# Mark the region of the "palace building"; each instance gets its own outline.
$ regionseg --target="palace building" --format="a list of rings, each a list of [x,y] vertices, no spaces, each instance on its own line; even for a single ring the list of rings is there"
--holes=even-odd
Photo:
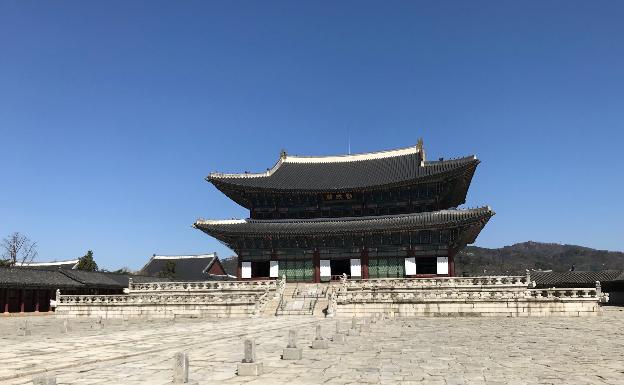
[[[265,172],[233,174],[211,173],[206,179],[233,201],[250,210],[250,218],[237,220],[198,220],[193,226],[216,238],[236,252],[238,259],[238,279],[267,279],[285,275],[288,281],[322,282],[346,274],[352,278],[417,277],[454,276],[454,256],[466,245],[474,242],[483,227],[494,214],[490,208],[458,209],[465,202],[468,189],[479,161],[475,156],[446,160],[426,161],[423,143],[420,139],[417,146],[378,152],[336,156],[293,156],[282,152],[276,164]]]

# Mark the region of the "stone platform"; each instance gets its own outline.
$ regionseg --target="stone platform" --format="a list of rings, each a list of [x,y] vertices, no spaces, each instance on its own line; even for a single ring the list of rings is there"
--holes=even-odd
[[[370,324],[370,332],[363,328],[359,336],[347,336],[345,344],[329,343],[329,349],[319,350],[311,348],[319,321],[326,339],[336,331],[335,320],[310,317],[269,317],[230,319],[139,320],[104,320],[103,328],[92,328],[93,319],[69,320],[70,331],[66,335],[60,332],[63,321],[52,317],[29,317],[32,334],[18,337],[16,331],[24,317],[0,318],[0,357],[3,363],[0,372],[0,384],[32,384],[32,378],[43,371],[57,377],[57,384],[92,384],[163,385],[171,383],[174,355],[182,351],[188,353],[190,364],[189,379],[202,385],[233,384],[349,384],[360,383],[449,385],[456,384],[621,384],[624,373],[624,350],[622,330],[624,326],[624,310],[606,307],[603,316],[580,319],[575,317],[505,318],[391,318]],[[263,363],[264,373],[258,377],[240,377],[235,374],[243,355],[243,339],[254,337],[257,345],[257,359]],[[287,342],[290,329],[298,330],[298,346],[303,349],[301,361],[284,361],[280,357]],[[339,320],[343,329],[351,328],[351,321]],[[356,323],[363,324],[364,319],[356,319]]]
[[[278,316],[289,315],[310,315],[334,317],[370,316],[380,314],[396,317],[431,316],[501,316],[516,317],[539,316],[593,316],[601,314],[601,303],[608,303],[608,294],[601,291],[599,281],[594,288],[569,288],[535,289],[529,274],[521,276],[451,277],[421,278],[396,278],[357,280],[347,280],[345,275],[340,283],[293,286],[292,282],[287,285],[284,275],[280,280],[213,282],[174,282],[135,284],[131,282],[124,295],[61,295],[58,291],[55,303],[57,316],[65,318],[102,317],[107,319],[150,318],[231,318],[256,317],[273,313]]]

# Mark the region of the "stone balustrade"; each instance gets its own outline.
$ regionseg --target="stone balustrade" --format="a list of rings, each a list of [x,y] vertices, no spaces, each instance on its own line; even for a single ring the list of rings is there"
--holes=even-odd
[[[131,305],[154,304],[164,305],[165,304],[196,304],[200,303],[207,304],[232,303],[245,304],[255,304],[260,296],[251,294],[237,294],[221,295],[200,293],[202,294],[161,294],[157,295],[153,294],[133,295],[61,295],[59,301],[57,301],[57,307],[61,308],[65,305],[79,306],[104,305]]]
[[[169,318],[184,317],[211,318],[248,317],[252,315],[262,295],[267,296],[268,290],[263,293],[232,292],[224,293],[204,293],[164,292],[156,294],[152,292],[127,295],[57,295],[55,316],[63,318],[93,317],[112,318]]]
[[[449,277],[427,278],[388,278],[357,280],[342,280],[342,287],[343,291],[360,290],[395,290],[393,291],[420,289],[427,290],[437,290],[446,288],[479,290],[492,288],[494,289],[504,287],[522,289],[528,288],[531,284],[529,276],[485,276],[483,277]]]
[[[283,291],[285,284],[282,280],[275,281],[224,281],[135,283],[130,281],[128,290],[122,295],[61,295],[58,291],[54,303],[58,317],[99,317],[112,318],[135,317],[170,318],[178,316],[187,317],[244,317],[260,314],[270,299],[278,294],[279,290]]]
[[[277,290],[278,285],[278,281],[272,280],[268,281],[208,281],[186,282],[161,282],[139,283],[130,282],[129,289],[129,294],[152,292],[208,292],[212,291],[219,292],[255,292],[253,291],[265,292],[267,289],[271,291]]]
[[[530,276],[526,276],[476,277],[451,277],[445,278],[349,280],[342,278],[341,283],[329,296],[328,316],[336,315],[342,317],[363,316],[380,313],[396,316],[414,316],[491,315],[508,316],[583,315],[601,315],[600,303],[608,302],[608,294],[602,292],[598,281],[595,288],[567,288],[535,289],[531,283]]]
[[[409,292],[382,292],[362,291],[356,292],[338,293],[336,300],[338,304],[377,302],[387,302],[396,303],[419,302],[456,301],[460,300],[469,301],[480,301],[505,299],[524,300],[559,300],[572,299],[576,300],[583,299],[594,301],[604,302],[608,301],[608,294],[602,294],[599,298],[595,289],[588,288],[574,289],[529,289],[522,291],[500,290],[482,291],[434,290],[416,290]]]

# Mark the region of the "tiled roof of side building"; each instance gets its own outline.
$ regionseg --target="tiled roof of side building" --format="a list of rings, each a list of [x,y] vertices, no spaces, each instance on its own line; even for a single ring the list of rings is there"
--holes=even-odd
[[[469,223],[482,220],[486,221],[495,214],[489,207],[460,210],[444,210],[432,212],[379,216],[338,218],[300,219],[270,220],[199,220],[193,226],[211,235],[224,234],[228,235],[247,234],[293,235],[318,235],[334,233],[370,232],[390,230],[412,230],[432,228],[442,226]]]
[[[0,286],[19,287],[39,287],[62,288],[124,288],[128,286],[130,276],[137,283],[157,281],[170,281],[166,278],[163,278],[122,274],[96,271],[97,272],[63,269],[49,270],[25,267],[10,267],[6,268],[2,267],[0,270]]]
[[[217,261],[217,257],[216,253],[207,253],[209,254],[189,255],[168,256],[160,255],[154,255],[146,265],[141,270],[142,274],[152,276],[156,276],[166,269],[167,262],[175,262],[175,271],[172,279],[177,280],[189,281],[210,280],[208,272],[213,264]]]
[[[596,281],[605,282],[620,281],[620,277],[624,276],[624,271],[618,270],[596,271],[598,272],[580,271],[556,272],[531,272],[531,278],[539,288],[556,287],[594,287],[596,282]]]
[[[168,281],[168,279],[163,278],[115,273],[95,271],[96,272],[76,270],[58,270],[63,274],[89,287],[114,288],[119,288],[128,287],[129,278],[133,278],[133,282],[139,283],[143,282],[162,281]]]
[[[234,174],[212,173],[206,178],[217,186],[222,185],[231,185],[246,188],[254,188],[272,190],[332,191],[400,184],[411,181],[455,171],[470,170],[476,168],[479,162],[475,156],[471,156],[452,160],[426,161],[421,165],[421,151],[417,146],[400,149],[372,153],[337,156],[317,157],[307,157],[283,155],[273,168],[264,173],[250,173]]]
[[[26,267],[12,267],[4,268],[0,268],[0,286],[11,287],[44,287],[57,288],[61,287],[68,288],[78,288],[84,286],[81,283],[61,273],[57,270],[52,271],[50,270],[34,269]]]

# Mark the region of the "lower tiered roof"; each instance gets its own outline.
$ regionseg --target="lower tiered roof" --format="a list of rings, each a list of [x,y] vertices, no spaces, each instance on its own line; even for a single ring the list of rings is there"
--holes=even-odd
[[[220,240],[225,241],[234,236],[315,236],[360,233],[372,233],[394,231],[413,231],[437,228],[455,227],[474,224],[480,222],[484,225],[495,213],[490,207],[483,207],[474,209],[456,210],[445,210],[429,212],[380,216],[373,216],[338,218],[296,219],[266,220],[241,219],[231,220],[198,220],[193,226]]]

